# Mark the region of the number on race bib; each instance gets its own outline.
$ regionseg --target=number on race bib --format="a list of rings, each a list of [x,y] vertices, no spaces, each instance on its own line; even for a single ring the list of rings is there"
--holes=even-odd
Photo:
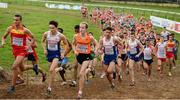
[[[173,50],[173,48],[169,47],[168,46],[167,51],[172,52]]]
[[[105,54],[110,54],[110,55],[114,54],[113,47],[111,46],[106,46],[105,49]]]
[[[23,38],[21,38],[13,37],[13,43],[11,44],[18,46],[23,46]]]
[[[132,54],[136,54],[137,52],[137,48],[130,48],[130,53]]]
[[[58,45],[55,43],[51,43],[49,44],[48,45],[48,49],[51,50],[58,50]]]
[[[86,53],[87,51],[88,45],[79,44],[78,46],[77,44],[77,47],[81,53]]]

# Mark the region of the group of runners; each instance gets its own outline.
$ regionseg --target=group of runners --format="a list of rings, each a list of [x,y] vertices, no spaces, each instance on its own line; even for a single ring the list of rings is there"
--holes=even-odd
[[[67,84],[66,78],[64,74],[68,68],[74,68],[73,78],[70,86],[77,86],[77,80],[78,82],[78,89],[77,98],[82,98],[83,90],[85,82],[89,79],[89,73],[91,73],[93,78],[95,76],[95,72],[96,66],[98,62],[97,58],[101,58],[100,62],[103,70],[101,78],[106,76],[112,89],[116,88],[115,87],[115,79],[117,78],[119,82],[122,82],[123,76],[129,74],[130,78],[130,86],[135,86],[135,69],[147,76],[147,81],[151,81],[152,64],[157,58],[157,70],[161,79],[164,76],[165,68],[167,66],[169,70],[167,71],[169,76],[173,76],[172,69],[176,67],[175,59],[177,61],[177,55],[179,43],[174,36],[174,34],[167,31],[165,27],[160,34],[154,29],[152,24],[150,20],[147,20],[143,17],[137,19],[131,14],[122,14],[118,15],[114,13],[112,8],[102,10],[98,8],[94,8],[91,14],[88,15],[88,10],[86,6],[82,6],[81,12],[83,18],[88,18],[99,27],[102,31],[99,41],[95,39],[92,32],[88,32],[88,25],[86,22],[82,22],[78,25],[74,25],[74,35],[73,39],[71,43],[63,33],[63,29],[58,27],[58,22],[54,21],[49,21],[49,27],[48,31],[44,32],[42,36],[42,41],[41,41],[44,53],[47,59],[49,68],[49,77],[47,89],[47,95],[50,96],[53,90],[53,85],[56,74],[58,72],[62,78],[63,81],[61,85]],[[22,22],[22,15],[15,15],[13,24],[8,27],[6,32],[2,38],[2,43],[1,47],[4,47],[7,38],[10,34],[11,39],[12,51],[15,58],[12,68],[13,73],[12,78],[12,84],[7,90],[8,93],[15,93],[15,85],[22,83],[23,72],[30,69],[34,71],[37,76],[40,72],[42,76],[42,82],[46,81],[46,73],[39,67],[39,63],[37,55],[35,49],[37,46],[37,42],[32,33]],[[75,58],[73,65],[68,64],[69,53],[73,51]],[[32,65],[26,65],[24,62],[28,60],[32,61]]]

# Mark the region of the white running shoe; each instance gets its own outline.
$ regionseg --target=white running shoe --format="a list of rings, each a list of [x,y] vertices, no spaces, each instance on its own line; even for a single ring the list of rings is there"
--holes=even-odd
[[[99,77],[102,79],[104,78],[106,74],[105,73],[101,73],[103,74]]]
[[[65,82],[64,80],[61,84],[61,86],[63,86],[67,84],[66,80]]]

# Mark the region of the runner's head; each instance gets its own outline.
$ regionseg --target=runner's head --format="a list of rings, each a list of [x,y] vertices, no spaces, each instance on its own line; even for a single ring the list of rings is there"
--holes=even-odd
[[[14,19],[13,17],[14,21],[15,26],[16,25],[20,25],[22,20],[22,16],[18,14],[14,15]]]
[[[171,35],[173,38],[174,40],[175,34],[173,33],[171,33]]]
[[[170,38],[167,38],[171,41],[173,41],[173,37],[171,33],[168,37]]]
[[[81,22],[80,25],[80,29],[79,29],[81,33],[86,33],[87,32],[88,24],[85,22]]]
[[[150,39],[146,39],[146,46],[149,46],[150,44]]]
[[[135,40],[135,33],[133,32],[131,32],[130,37],[132,40]]]
[[[160,37],[161,42],[164,42],[164,38],[165,37],[161,36]]]
[[[56,33],[58,25],[58,22],[54,21],[50,21],[49,24],[49,29],[52,33]]]
[[[104,35],[107,37],[113,36],[112,35],[112,31],[114,30],[110,27],[108,27],[104,29],[104,33],[105,31]]]
[[[75,25],[74,28],[75,33],[79,33],[79,25]]]

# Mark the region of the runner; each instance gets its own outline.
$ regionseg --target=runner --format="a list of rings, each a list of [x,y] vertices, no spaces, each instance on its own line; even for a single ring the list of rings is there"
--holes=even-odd
[[[163,70],[164,66],[166,63],[166,52],[167,44],[168,43],[164,42],[164,38],[162,35],[160,39],[161,41],[156,44],[155,48],[157,53],[156,56],[158,59],[157,63],[158,61],[158,69],[157,69],[159,72],[160,77],[162,78],[163,74]]]
[[[92,12],[92,17],[94,25],[95,24],[97,24],[98,18],[98,8],[94,8]]]
[[[69,60],[69,54],[72,49],[72,47],[69,41],[70,40],[67,40],[68,44],[68,48],[69,46],[67,53],[66,55],[65,53],[65,57],[61,60],[63,61],[59,61],[59,67],[55,69],[57,73],[58,71],[63,81],[61,84],[62,85],[66,85],[67,84],[65,76],[64,76],[66,71],[65,70],[70,67]],[[67,46],[65,45],[64,44],[61,40],[60,46],[61,45],[60,49],[61,47],[61,56],[65,51],[63,50],[65,50]],[[61,34],[65,34],[63,32],[64,30],[62,28],[58,28],[58,30]]]
[[[126,47],[127,49],[127,39],[123,36],[125,35],[121,35],[119,36],[122,41],[121,42],[121,46],[118,46],[118,52],[119,52],[117,60],[118,65],[120,68],[120,72],[118,76],[118,80],[121,82],[122,81],[123,73],[121,72],[126,72],[127,70],[126,65],[128,57]],[[124,34],[126,34],[125,32]]]
[[[42,39],[42,48],[43,46],[44,53],[46,56],[49,63],[49,73],[50,77],[47,91],[47,95],[48,97],[51,96],[51,91],[52,91],[51,87],[53,83],[53,81],[55,77],[55,68],[58,67],[58,62],[64,58],[66,53],[67,53],[67,51],[69,47],[68,46],[67,47],[68,43],[65,36],[59,32],[58,31],[57,26],[58,28],[58,23],[55,21],[50,21],[49,24],[49,31],[47,31],[43,34]],[[62,53],[61,55],[60,50],[60,42],[63,41],[63,43],[67,46],[63,55]]]
[[[76,79],[77,81],[78,73],[78,63],[76,57],[75,59],[72,66],[73,66],[74,70],[72,71],[74,72],[73,75],[73,79],[71,83],[72,84],[68,84],[72,87],[75,87],[77,84]],[[77,35],[80,31],[79,30],[79,25],[75,25],[74,28],[75,35],[76,33]]]
[[[6,45],[5,44],[6,38],[10,35],[11,35],[11,39],[12,49],[13,54],[15,58],[15,60],[12,66],[13,73],[12,82],[11,86],[8,88],[7,93],[13,93],[15,92],[15,88],[16,82],[19,72],[18,69],[23,70],[24,68],[23,62],[25,57],[26,57],[27,53],[27,49],[28,47],[26,43],[26,39],[28,35],[32,40],[32,42],[34,41],[34,37],[30,30],[24,27],[22,23],[22,16],[17,14],[17,15],[14,16],[14,23],[6,29],[8,30],[6,32],[3,36],[2,39],[2,46]]]
[[[141,43],[140,44],[140,40],[139,42],[135,37],[135,33],[132,32],[130,36],[130,38],[127,45],[128,56],[129,60],[129,65],[130,77],[131,81],[130,86],[134,86],[135,85],[134,74],[134,65],[137,64],[140,59],[140,56],[143,51],[143,47]]]
[[[82,4],[81,9],[82,18],[88,18],[88,10],[86,6],[84,4],[83,6]]]
[[[115,68],[115,64],[117,64],[116,57],[117,59],[117,47],[115,47],[119,44],[120,44],[118,39],[113,36],[112,31],[113,29],[111,27],[107,27],[105,30],[105,32],[104,36],[99,42],[99,44],[100,54],[104,53],[103,66],[103,68],[106,74],[108,80],[110,84],[112,89],[115,88],[115,85],[113,81],[113,72]]]
[[[91,59],[90,52],[91,48],[90,46],[92,42],[95,46],[95,53],[96,55],[97,47],[97,43],[93,37],[93,36],[88,34],[87,31],[88,27],[87,23],[83,22],[81,23],[80,24],[80,33],[74,35],[73,42],[73,49],[76,56],[76,58],[78,62],[78,64],[80,64],[79,80],[79,89],[77,98],[80,99],[78,98],[82,98],[82,92],[84,87],[85,77],[85,72],[87,69],[89,65]]]
[[[175,34],[173,33],[171,34],[174,42],[175,42],[174,55],[174,61],[173,59],[174,68],[176,68],[176,61],[178,58],[177,54],[178,55],[179,42],[175,37]]]
[[[144,62],[143,60],[143,65],[145,69],[145,73],[147,74],[147,80],[150,81],[151,81],[151,71],[152,67],[153,59],[152,55],[155,54],[154,51],[154,47],[150,44],[150,40],[148,39],[146,39],[146,43],[144,47],[143,54],[143,58]]]
[[[167,43],[167,47],[166,54],[168,63],[169,69],[168,75],[171,76],[172,76],[172,71],[171,71],[173,66],[174,54],[175,47],[176,43],[173,41],[173,37],[170,33]]]
[[[91,73],[92,77],[90,78],[94,78],[95,76],[95,68],[97,64],[97,59],[95,53],[94,54],[95,49],[95,45],[93,44],[91,44],[91,54],[90,52],[91,58],[93,60],[91,60],[87,70],[86,71],[86,83],[88,83],[89,79],[88,81],[89,75],[89,71]],[[93,36],[93,33],[92,32],[88,32],[90,33],[88,34]],[[95,41],[97,42],[96,38]]]
[[[38,63],[38,58],[37,54],[35,50],[36,47],[37,49],[37,45],[36,41],[33,41],[32,43],[32,39],[28,36],[27,35],[27,39],[26,41],[29,48],[27,50],[27,55],[25,59],[24,60],[24,69],[19,71],[21,72],[18,76],[18,78],[16,82],[16,85],[24,83],[24,80],[22,76],[23,72],[29,70],[33,70],[37,76],[39,73],[40,72],[42,76],[42,81],[43,83],[46,79],[46,73],[44,72],[43,71],[39,66]],[[31,61],[32,65],[27,65],[27,61]]]

